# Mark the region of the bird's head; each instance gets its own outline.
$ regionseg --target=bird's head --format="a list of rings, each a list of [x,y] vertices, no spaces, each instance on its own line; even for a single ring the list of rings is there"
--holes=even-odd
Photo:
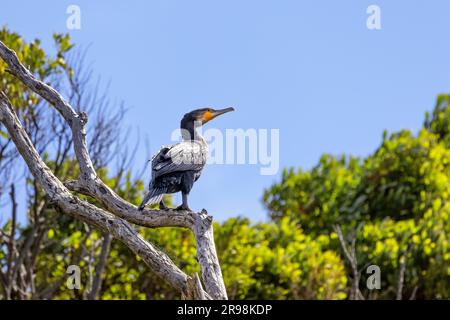
[[[230,107],[223,109],[215,110],[217,109],[207,108],[203,108],[194,110],[184,115],[183,120],[182,118],[182,123],[192,122],[198,125],[203,125],[210,121],[211,120],[219,116],[228,112],[234,111],[234,107]]]

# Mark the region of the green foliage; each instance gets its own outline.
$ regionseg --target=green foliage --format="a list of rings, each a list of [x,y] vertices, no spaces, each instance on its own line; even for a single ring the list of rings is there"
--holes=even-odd
[[[340,258],[335,252],[325,249],[330,240],[328,236],[323,236],[316,240],[304,234],[303,230],[287,219],[282,219],[278,224],[272,223],[262,223],[251,225],[249,219],[227,219],[223,225],[215,224],[216,244],[224,274],[224,278],[230,298],[236,299],[342,299],[346,297],[345,289],[347,280],[343,264]]]
[[[450,94],[442,94],[438,96],[436,104],[432,114],[432,118],[430,119],[427,113],[426,118],[424,125],[430,132],[437,134],[439,139],[443,140],[447,148],[450,144]]]
[[[214,225],[215,240],[228,294],[232,299],[344,299],[348,296],[351,274],[332,226],[338,223],[346,233],[356,229],[356,248],[359,267],[363,270],[360,288],[366,297],[370,293],[364,289],[365,276],[363,267],[373,263],[381,267],[382,290],[370,294],[372,298],[395,298],[401,263],[405,263],[405,285],[403,293],[406,298],[415,293],[417,298],[450,299],[450,254],[449,250],[450,178],[450,95],[440,95],[433,113],[426,118],[423,129],[416,135],[406,130],[390,135],[384,134],[380,147],[365,159],[343,156],[338,158],[325,154],[312,170],[285,169],[280,181],[264,192],[264,201],[272,221],[267,223],[255,223],[243,218],[232,218]],[[39,231],[43,240],[38,247],[39,253],[32,264],[36,291],[54,299],[82,299],[91,280],[90,276],[98,263],[103,237],[99,232],[59,212],[58,208],[49,205],[43,212],[46,227]],[[140,259],[118,241],[112,241],[100,294],[100,299],[178,299],[179,295],[162,280],[154,275]],[[73,46],[68,35],[54,34],[57,51],[55,58],[51,58],[41,49],[39,40],[27,43],[17,34],[2,28],[0,32],[0,39],[17,52],[19,58],[40,80],[49,81],[63,69],[72,78],[73,73],[63,57]],[[140,234],[170,256],[177,265],[188,274],[199,272],[194,237],[189,230],[174,228],[151,229],[139,228]],[[33,115],[40,98],[30,92],[16,79],[6,72],[6,65],[0,61],[0,89],[5,91],[22,118]],[[137,205],[141,202],[144,185],[142,181],[132,179],[131,171],[113,175],[108,168],[98,168],[99,177],[122,197]],[[76,160],[70,157],[60,165],[45,151],[42,155],[49,168],[63,180],[76,179],[80,173]],[[69,290],[65,284],[67,267],[73,264],[79,265],[82,272],[82,290]],[[34,225],[17,226],[16,235],[18,243],[24,244]],[[33,216],[33,200],[38,202],[46,197],[39,188],[29,201],[28,216]],[[8,247],[0,244],[0,269],[4,270],[8,260]],[[10,219],[0,226],[3,234],[10,234],[13,227]],[[95,199],[80,195],[82,199],[101,207]],[[0,129],[0,139],[8,140],[8,134]],[[30,179],[26,182],[31,185],[36,182]],[[171,198],[167,196],[166,201],[170,206]]]
[[[70,50],[73,46],[68,35],[55,34],[54,38],[57,50],[56,59],[49,57],[44,51],[41,46],[40,40],[36,39],[29,43],[24,41],[19,34],[10,31],[5,27],[0,28],[0,41],[4,42],[7,46],[16,52],[19,59],[33,74],[43,81],[47,81],[51,76],[60,73],[60,67],[66,67],[63,55]],[[32,106],[37,105],[41,99],[37,95],[26,89],[22,83],[8,72],[7,65],[0,59],[0,74],[2,74],[0,81],[0,89],[5,92],[18,112],[25,110],[29,112],[33,112]]]
[[[339,256],[334,251],[323,249],[330,241],[325,235],[318,242],[303,234],[302,230],[286,220],[279,225],[273,223],[252,225],[248,219],[232,218],[221,224],[215,223],[215,239],[225,282],[230,298],[237,299],[342,299],[346,297],[345,289],[347,280],[343,264]],[[158,278],[136,257],[126,248],[119,243],[114,243],[108,262],[101,299],[179,299],[178,293]],[[169,255],[180,268],[188,274],[200,271],[196,258],[195,239],[190,231],[177,228],[167,228],[155,230],[142,228],[141,232],[143,236]],[[71,291],[62,287],[61,291]]]
[[[361,266],[376,264],[380,266],[383,274],[383,289],[376,295],[382,298],[394,298],[399,275],[399,261],[406,259],[406,283],[405,294],[411,294],[417,288],[416,296],[424,298],[450,298],[449,274],[450,269],[449,240],[449,225],[448,201],[450,194],[450,150],[448,149],[450,136],[449,118],[450,114],[449,95],[441,95],[438,99],[432,118],[426,120],[424,128],[415,136],[410,131],[404,130],[389,136],[385,134],[379,148],[364,160],[342,157],[338,159],[328,155],[322,157],[318,165],[310,171],[285,170],[280,183],[276,184],[264,192],[264,202],[275,222],[285,218],[295,221],[303,227],[306,233],[317,236],[331,234],[333,224],[338,224],[348,231],[355,230],[358,225],[363,225],[357,236],[358,261]],[[339,250],[339,244],[335,241],[330,243],[330,249]]]
[[[344,157],[337,159],[330,155],[325,155],[321,157],[318,165],[309,171],[302,171],[300,168],[297,172],[292,168],[283,170],[281,182],[273,185],[270,189],[265,191],[263,199],[269,211],[271,218],[276,221],[283,217],[290,217],[299,222],[307,232],[320,233],[326,231],[334,222],[347,217],[340,215],[344,211],[351,211],[355,203],[347,201],[349,190],[353,191],[358,184],[360,179],[361,167],[357,159],[352,157],[348,159]],[[353,217],[347,216],[348,220]]]

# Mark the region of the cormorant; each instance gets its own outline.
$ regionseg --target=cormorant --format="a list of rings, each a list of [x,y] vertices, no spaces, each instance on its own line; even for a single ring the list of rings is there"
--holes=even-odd
[[[234,110],[234,108],[230,107],[225,109],[217,110],[210,108],[204,108],[195,110],[185,114],[181,121],[180,125],[183,141],[177,144],[162,147],[158,153],[154,155],[151,161],[152,173],[149,189],[138,209],[143,210],[146,205],[159,203],[162,210],[166,210],[167,208],[163,200],[163,195],[171,193],[182,192],[182,204],[177,209],[187,210],[191,211],[188,205],[188,196],[194,183],[200,176],[203,168],[206,163],[208,155],[208,146],[205,140],[197,133],[196,128],[208,122],[218,116]]]

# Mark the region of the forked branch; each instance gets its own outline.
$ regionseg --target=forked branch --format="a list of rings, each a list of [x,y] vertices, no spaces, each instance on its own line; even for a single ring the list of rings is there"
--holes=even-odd
[[[9,49],[0,40],[0,56],[7,64],[10,72],[24,83],[27,87],[50,103],[61,115],[71,129],[74,149],[80,169],[80,177],[75,181],[61,182],[46,165],[40,157],[14,111],[5,93],[0,93],[0,120],[6,127],[10,136],[34,177],[38,180],[50,199],[66,213],[95,227],[121,241],[143,260],[153,271],[168,282],[185,297],[191,297],[193,280],[196,284],[197,292],[194,297],[199,298],[228,299],[213,239],[212,217],[204,210],[200,213],[169,210],[165,211],[155,210],[138,211],[137,207],[121,198],[98,177],[87,149],[86,132],[87,114],[83,112],[77,113],[72,107],[55,89],[39,80],[20,63],[15,52]],[[198,293],[200,282],[188,276],[173,263],[170,258],[146,241],[129,223],[151,228],[162,227],[181,227],[191,229],[195,235],[197,247],[197,258],[201,266],[202,278],[206,293]],[[102,209],[80,199],[69,191],[74,191],[96,198],[102,205]]]

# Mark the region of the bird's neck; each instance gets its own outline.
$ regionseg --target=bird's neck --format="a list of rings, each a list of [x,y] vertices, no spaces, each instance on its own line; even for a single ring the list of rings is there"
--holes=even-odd
[[[193,121],[182,121],[180,126],[181,130],[182,137],[184,141],[203,141],[203,139],[200,134],[196,131],[195,126]]]

